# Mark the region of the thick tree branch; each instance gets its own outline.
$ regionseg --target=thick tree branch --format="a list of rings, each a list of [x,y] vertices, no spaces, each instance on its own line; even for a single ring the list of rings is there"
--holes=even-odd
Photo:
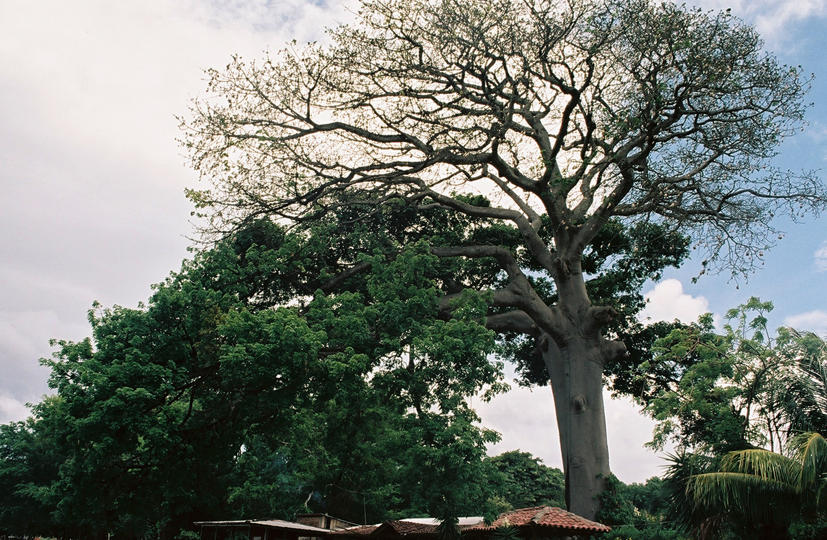
[[[500,333],[510,332],[530,335],[536,337],[540,335],[540,330],[529,315],[523,311],[519,310],[516,310],[504,313],[493,314],[486,317],[486,328],[494,331]]]
[[[325,293],[329,293],[333,291],[348,279],[362,272],[369,270],[371,266],[369,262],[362,261],[347,269],[341,272],[324,283],[320,287]]]
[[[507,249],[501,246],[481,245],[475,245],[473,246],[464,246],[432,247],[431,252],[435,255],[441,257],[455,257],[459,256],[472,258],[489,257],[495,258],[511,279],[515,279],[519,277],[525,277],[511,252]]]

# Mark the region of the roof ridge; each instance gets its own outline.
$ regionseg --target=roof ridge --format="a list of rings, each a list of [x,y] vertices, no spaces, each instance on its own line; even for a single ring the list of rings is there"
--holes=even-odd
[[[541,521],[545,516],[551,512],[553,508],[549,506],[544,506],[537,512],[535,514],[531,519],[532,523],[537,523]]]

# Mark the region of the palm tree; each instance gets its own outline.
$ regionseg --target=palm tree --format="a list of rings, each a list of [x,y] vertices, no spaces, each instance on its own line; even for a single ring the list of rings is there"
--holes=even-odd
[[[709,537],[712,528],[729,527],[743,537],[780,539],[788,537],[788,527],[796,519],[810,521],[827,517],[827,441],[819,433],[805,433],[790,440],[788,456],[761,449],[749,449],[727,453],[711,471],[694,473],[686,468],[692,464],[684,457],[673,457],[671,480],[683,485],[683,493],[678,504],[685,504],[685,514],[701,537]]]
[[[792,361],[793,369],[783,392],[779,394],[779,409],[783,410],[791,431],[795,432],[814,431],[827,434],[827,341],[813,332],[801,332],[788,328],[780,328],[778,341],[780,353]]]

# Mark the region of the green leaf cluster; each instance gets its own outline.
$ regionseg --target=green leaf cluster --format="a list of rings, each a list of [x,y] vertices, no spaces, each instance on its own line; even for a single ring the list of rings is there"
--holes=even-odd
[[[767,316],[773,305],[753,297],[744,304],[727,312],[721,334],[715,331],[711,314],[703,315],[696,324],[684,325],[678,322],[651,327],[652,356],[635,367],[626,383],[634,396],[657,422],[651,446],[661,449],[669,439],[681,448],[721,454],[754,446],[783,452],[788,440],[797,433],[824,430],[827,426],[824,407],[827,403],[827,349],[823,339],[811,333],[801,333],[789,328],[780,328],[774,336],[767,328]]]
[[[34,407],[30,420],[0,429],[0,492],[4,493],[0,530],[23,534],[90,536],[109,533],[137,537],[170,537],[199,519],[263,516],[291,517],[299,509],[323,510],[356,521],[375,521],[395,513],[455,516],[480,510],[489,498],[483,484],[485,445],[498,439],[495,433],[482,428],[467,399],[478,394],[491,395],[504,389],[500,364],[488,360],[495,346],[494,335],[482,326],[486,303],[479,295],[461,295],[451,317],[440,317],[435,273],[438,265],[424,240],[396,250],[390,258],[377,247],[372,256],[359,258],[367,270],[333,293],[322,291],[323,275],[331,276],[339,268],[326,260],[330,237],[321,229],[290,233],[267,221],[256,221],[201,253],[156,287],[146,307],[94,307],[89,316],[93,337],[77,342],[57,341],[54,357],[43,362],[51,368],[50,385],[57,393]]]
[[[819,538],[823,534],[827,520],[827,441],[817,433],[804,433],[793,438],[788,448],[788,456],[762,449],[746,449],[711,458],[694,455],[680,454],[672,458],[667,480],[672,485],[674,506],[673,513],[691,529],[700,530],[717,527],[724,536],[774,539],[797,538]]]

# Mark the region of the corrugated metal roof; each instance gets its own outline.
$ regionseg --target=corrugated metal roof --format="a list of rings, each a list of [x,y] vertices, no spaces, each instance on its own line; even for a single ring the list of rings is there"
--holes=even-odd
[[[384,527],[385,531],[391,530],[399,535],[422,534],[435,534],[440,521],[436,518],[424,517],[426,518],[405,518],[397,520],[389,520],[382,523],[352,527],[336,531],[335,534],[342,535],[354,535],[363,536],[372,534],[380,528]],[[484,518],[480,516],[469,516],[458,518],[458,526],[462,529],[483,523]],[[382,534],[381,530],[378,534]]]
[[[484,519],[482,516],[467,516],[458,518],[458,526],[461,527],[476,525],[482,523]],[[440,525],[440,519],[429,517],[424,518],[403,518],[402,521],[425,524],[436,525]]]
[[[288,529],[295,529],[308,531],[329,533],[330,531],[326,529],[308,525],[292,522],[280,520],[263,520],[252,522],[255,524],[272,527],[276,527]]]
[[[432,535],[436,533],[438,524],[409,521],[410,520],[389,520],[377,525],[369,525],[345,529],[333,532],[334,535],[349,536],[371,536],[369,535],[384,536]]]
[[[327,534],[331,532],[327,529],[317,527],[293,522],[275,519],[269,520],[237,520],[215,521],[196,521],[194,525],[207,526],[233,526],[256,525],[274,528],[285,529]]]

